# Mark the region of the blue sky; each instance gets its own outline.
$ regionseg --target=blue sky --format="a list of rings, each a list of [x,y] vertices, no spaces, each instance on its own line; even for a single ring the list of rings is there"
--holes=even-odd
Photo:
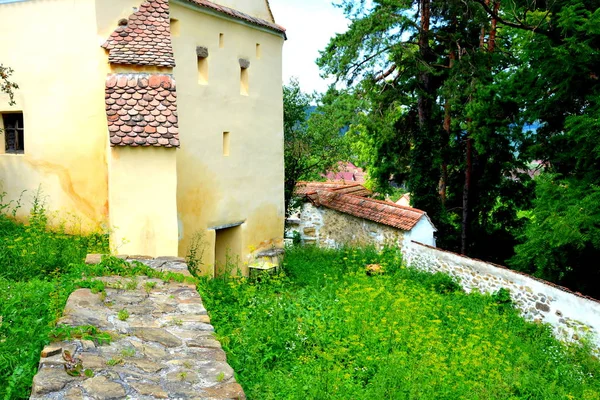
[[[303,91],[308,92],[316,91],[323,92],[327,89],[328,82],[320,78],[318,69],[315,62],[319,55],[318,51],[325,48],[331,37],[346,30],[348,23],[343,14],[342,10],[333,6],[330,0],[269,0],[276,22],[287,29],[288,39],[284,45],[283,52],[283,72],[284,82],[287,83],[291,77],[297,77]]]

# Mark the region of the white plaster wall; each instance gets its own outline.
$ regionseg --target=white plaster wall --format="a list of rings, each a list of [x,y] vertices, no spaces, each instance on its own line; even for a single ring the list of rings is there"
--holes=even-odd
[[[586,298],[523,274],[495,265],[426,246],[415,242],[406,243],[402,249],[406,264],[415,268],[433,273],[438,272],[446,273],[455,278],[467,292],[477,290],[483,293],[492,293],[502,288],[509,289],[514,304],[521,312],[524,318],[533,321],[550,324],[556,337],[562,340],[573,341],[578,341],[587,336],[600,354],[600,302]]]
[[[436,247],[436,242],[434,234],[436,230],[430,221],[426,216],[422,216],[421,218],[413,228],[405,234],[405,241],[414,241],[425,244],[431,246]]]

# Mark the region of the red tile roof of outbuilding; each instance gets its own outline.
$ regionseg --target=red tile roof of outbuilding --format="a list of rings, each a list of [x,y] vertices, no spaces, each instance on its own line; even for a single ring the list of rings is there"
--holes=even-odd
[[[398,228],[407,231],[411,230],[423,216],[427,216],[425,212],[411,207],[400,206],[390,202],[382,201],[350,194],[337,193],[334,191],[323,190],[318,192],[314,200],[316,204],[322,206],[338,211],[386,225]]]
[[[410,231],[423,216],[431,223],[425,211],[414,208],[399,205],[392,202],[373,199],[369,197],[373,193],[359,184],[348,184],[341,182],[298,182],[296,189],[296,194],[304,197],[312,202],[317,206],[321,206],[351,215],[407,231]]]
[[[296,194],[300,196],[315,194],[318,190],[331,190],[344,193],[350,193],[361,196],[368,196],[373,193],[360,184],[348,184],[341,182],[298,182],[296,188]]]

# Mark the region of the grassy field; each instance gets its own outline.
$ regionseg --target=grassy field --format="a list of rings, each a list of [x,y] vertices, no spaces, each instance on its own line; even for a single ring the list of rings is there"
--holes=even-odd
[[[466,295],[446,275],[430,275],[403,268],[398,253],[391,251],[356,250],[331,251],[308,248],[289,248],[285,261],[285,273],[261,280],[233,279],[200,280],[199,288],[231,362],[250,399],[600,399],[600,363],[584,349],[565,346],[554,340],[546,327],[524,322],[513,309],[502,292],[494,296]],[[64,228],[50,233],[45,209],[34,205],[29,225],[23,226],[0,214],[0,399],[27,399],[42,345],[46,344],[68,296],[75,288],[94,284],[81,276],[152,274],[149,270],[113,259],[94,267],[82,264],[87,253],[108,251],[107,237],[103,235],[78,236],[66,234]],[[379,263],[387,270],[384,275],[368,276],[363,268],[370,263]]]
[[[243,279],[220,279],[202,282],[200,290],[230,362],[250,399],[596,399],[600,398],[600,363],[584,349],[564,346],[552,337],[547,327],[526,322],[513,310],[503,291],[493,296],[476,294],[466,295],[447,276],[425,274],[400,267],[399,255],[389,251],[379,254],[371,250],[326,251],[309,247],[288,249],[285,261],[285,274],[253,282]],[[367,276],[364,266],[375,262],[384,266],[388,272],[380,276]]]
[[[40,352],[44,344],[50,341],[48,335],[62,311],[68,295],[74,290],[77,281],[81,276],[85,255],[89,252],[107,251],[107,238],[103,235],[79,236],[65,234],[64,226],[51,233],[47,229],[47,215],[43,206],[36,202],[32,210],[30,225],[26,226],[18,223],[4,215],[0,215],[0,399],[15,399],[28,398],[33,377],[37,370]]]

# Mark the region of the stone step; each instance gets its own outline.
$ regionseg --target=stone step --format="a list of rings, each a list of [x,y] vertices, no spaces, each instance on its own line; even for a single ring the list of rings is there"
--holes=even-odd
[[[93,293],[88,289],[79,289],[71,294],[59,324],[71,326],[93,325],[103,332],[108,332],[112,338],[109,345],[82,338],[53,343],[43,350],[38,372],[34,378],[30,399],[102,400],[127,398],[132,399],[246,399],[242,387],[235,381],[233,369],[229,365],[200,298],[193,284],[170,282],[141,276],[133,278],[111,277],[97,278],[105,283],[105,293]],[[147,259],[140,262],[157,269],[176,272],[188,271],[182,259]]]

